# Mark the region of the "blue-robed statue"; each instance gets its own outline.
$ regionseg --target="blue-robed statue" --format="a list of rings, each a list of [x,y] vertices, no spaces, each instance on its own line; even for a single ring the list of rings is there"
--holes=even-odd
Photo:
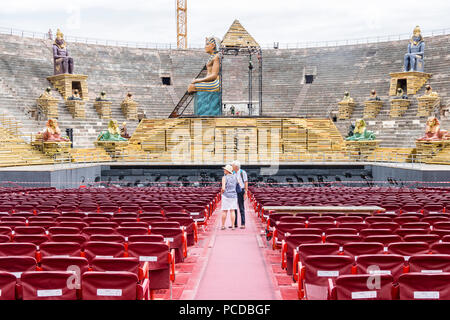
[[[404,72],[415,71],[424,72],[424,54],[425,44],[422,37],[420,27],[417,25],[413,32],[413,35],[408,46],[408,51],[404,57],[404,69],[403,67]]]

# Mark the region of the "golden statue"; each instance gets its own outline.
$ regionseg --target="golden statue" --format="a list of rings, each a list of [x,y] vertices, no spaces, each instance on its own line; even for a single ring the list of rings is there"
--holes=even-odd
[[[354,103],[353,97],[352,99],[350,96],[350,94],[347,90],[344,94],[344,96],[341,102],[348,103]]]
[[[371,140],[375,140],[375,136],[373,132],[366,129],[366,122],[362,119],[358,119],[357,121],[356,119],[355,127],[353,131],[353,135],[346,138],[347,141],[352,141]]]
[[[436,141],[449,140],[450,138],[450,134],[448,131],[440,129],[440,123],[439,121],[436,117],[432,116],[430,117],[429,117],[426,123],[426,129],[425,136],[419,139],[416,140],[421,141]]]
[[[97,140],[100,141],[127,141],[127,139],[123,138],[121,135],[121,133],[117,120],[115,120],[111,119],[109,122],[107,131],[103,131],[98,137]]]

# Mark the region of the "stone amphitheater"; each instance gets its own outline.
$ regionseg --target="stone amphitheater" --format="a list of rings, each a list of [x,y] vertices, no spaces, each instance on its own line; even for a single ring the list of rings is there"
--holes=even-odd
[[[349,124],[362,116],[365,102],[371,89],[376,89],[384,107],[376,118],[368,121],[368,128],[374,131],[383,147],[414,147],[415,139],[423,134],[426,118],[417,117],[417,96],[423,95],[423,88],[414,96],[409,97],[412,103],[408,110],[402,117],[393,119],[389,115],[390,104],[389,91],[390,80],[389,73],[401,71],[408,40],[378,43],[301,49],[277,49],[263,50],[263,77],[262,112],[264,116],[284,117],[327,118],[331,109],[337,110],[337,104],[342,98],[344,91],[349,91],[357,104],[351,119],[336,122],[342,136],[346,135]],[[112,117],[121,122],[126,120],[119,106],[127,91],[133,92],[140,110],[145,112],[147,118],[167,118],[185,92],[187,85],[199,72],[208,58],[202,50],[164,50],[131,48],[75,43],[68,43],[68,48],[75,62],[75,73],[88,75],[89,99],[86,105],[86,119],[74,120],[68,111],[61,96],[55,90],[52,94],[60,99],[58,108],[60,128],[74,128],[74,148],[91,148],[99,132],[107,126],[107,120],[100,119],[93,106],[96,96],[104,89],[112,103]],[[36,109],[36,99],[50,84],[46,78],[53,74],[52,41],[0,34],[0,107],[2,112],[20,123],[22,136],[29,142],[30,137],[45,126],[45,121],[32,118],[31,111]],[[448,85],[450,81],[450,54],[449,35],[426,37],[425,72],[433,74],[429,84],[440,94],[443,105],[448,103]],[[223,101],[248,101],[247,57],[226,56],[223,62]],[[129,133],[133,132],[137,125],[137,121],[127,121]],[[305,75],[314,75],[313,84],[305,84]],[[164,85],[161,77],[171,77],[171,85]],[[450,130],[450,120],[442,120],[442,127]],[[192,103],[186,112],[192,112]],[[257,89],[257,76],[253,85]]]

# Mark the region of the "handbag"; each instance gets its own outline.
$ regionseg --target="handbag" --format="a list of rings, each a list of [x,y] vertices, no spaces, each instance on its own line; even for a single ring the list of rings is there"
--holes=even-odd
[[[243,191],[243,190],[240,185],[238,181],[237,180],[236,188],[236,192],[238,193],[242,193]],[[242,170],[238,171],[240,172],[241,180],[244,182],[242,174]]]

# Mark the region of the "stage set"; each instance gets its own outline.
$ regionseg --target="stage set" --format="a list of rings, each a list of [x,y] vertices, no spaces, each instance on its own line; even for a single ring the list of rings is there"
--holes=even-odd
[[[94,150],[97,161],[145,161],[163,163],[182,163],[203,164],[210,162],[227,163],[235,159],[247,164],[255,164],[267,162],[336,161],[386,161],[415,162],[438,164],[446,164],[450,156],[450,134],[440,128],[439,121],[432,112],[440,102],[440,96],[427,84],[425,95],[417,97],[419,103],[418,116],[428,117],[425,135],[417,138],[416,147],[400,152],[380,147],[380,141],[367,127],[366,121],[376,117],[383,104],[373,89],[365,103],[364,116],[352,125],[346,138],[342,136],[331,117],[327,119],[312,119],[292,117],[265,117],[263,105],[263,54],[260,46],[236,19],[222,40],[215,37],[206,38],[205,51],[211,56],[192,84],[186,84],[187,90],[167,119],[142,119],[133,134],[129,136],[125,123],[121,127],[111,116],[111,102],[102,91],[93,105],[101,119],[110,119],[107,130],[99,133]],[[419,27],[415,27],[404,58],[403,72],[390,72],[391,118],[402,117],[411,102],[410,97],[418,92],[433,75],[424,72],[424,52],[425,44]],[[74,74],[75,63],[68,52],[62,33],[59,29],[53,46],[54,64],[54,75],[47,78],[51,84],[61,95],[74,119],[85,119],[85,105],[88,95],[87,75]],[[38,105],[49,120],[45,132],[39,132],[31,143],[37,150],[55,159],[83,159],[83,150],[72,149],[70,139],[62,135],[57,122],[57,101],[48,88],[37,100]],[[231,56],[248,56],[248,103],[239,108],[223,100],[223,76],[222,69],[223,61]],[[350,119],[356,105],[349,92],[345,92],[343,99],[339,102],[336,116],[340,120]],[[121,109],[127,120],[138,121],[138,104],[128,92],[121,104]],[[192,101],[194,113],[189,115],[186,111]],[[253,105],[253,96],[258,97],[258,103]],[[255,78],[258,84],[255,89]]]

